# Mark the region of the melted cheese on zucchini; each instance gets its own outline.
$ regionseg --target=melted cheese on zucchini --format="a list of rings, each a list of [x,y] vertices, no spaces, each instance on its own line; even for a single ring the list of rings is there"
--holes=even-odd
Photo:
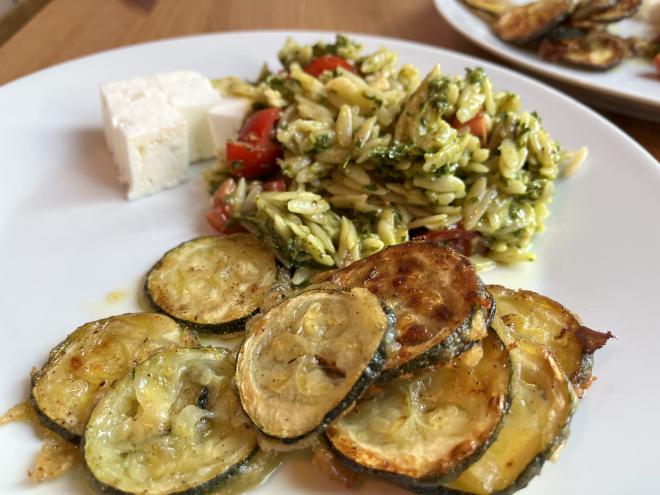
[[[236,234],[227,236],[202,237],[185,243],[169,251],[148,274],[145,287],[148,296],[156,307],[176,319],[199,325],[216,325],[248,317],[256,311],[275,282],[277,271],[274,256],[260,240],[250,234]]]
[[[307,291],[276,306],[265,314],[251,320],[248,325],[248,335],[239,354],[236,380],[243,408],[260,431],[266,435],[280,439],[296,440],[322,427],[357,398],[357,394],[373,380],[384,363],[384,342],[393,336],[393,320],[384,310],[377,298],[365,289],[354,289],[349,292],[316,290]]]
[[[497,314],[513,333],[516,340],[522,340],[540,346],[550,353],[563,371],[573,382],[578,387],[589,382],[592,364],[591,354],[586,352],[579,338],[579,333],[582,325],[577,316],[558,303],[546,297],[531,291],[522,290],[514,291],[500,286],[492,285],[487,288],[495,298],[496,302]]]
[[[569,422],[577,402],[576,396],[570,383],[549,354],[535,345],[519,341],[517,346],[521,367],[521,381],[514,395],[510,411],[495,442],[487,449],[481,459],[467,469],[454,481],[445,486],[451,489],[481,495],[508,490],[523,488],[534,475],[538,474],[545,459],[551,456],[565,438]],[[496,318],[493,325],[503,332],[507,331]]]
[[[80,327],[52,351],[45,366],[33,375],[32,401],[46,427],[51,428],[71,441],[77,441],[82,434],[93,407],[110,388],[114,382],[123,376],[133,367],[160,349],[182,346],[193,346],[198,344],[196,337],[190,330],[181,327],[169,317],[157,314],[143,313],[116,316],[88,323]]]
[[[326,435],[334,449],[340,456],[358,469],[383,475],[395,482],[403,480],[404,486],[419,481],[437,481],[461,469],[489,444],[507,410],[511,375],[511,366],[506,348],[493,331],[482,342],[483,356],[475,367],[470,367],[458,361],[452,365],[424,369],[411,376],[397,378],[384,385],[381,393],[361,401],[348,413],[330,426]]]
[[[137,367],[120,381],[95,409],[86,428],[84,440],[84,457],[87,467],[99,486],[105,489],[109,487],[129,493],[152,494],[165,494],[203,487],[208,488],[238,472],[241,465],[246,462],[257,446],[255,434],[247,428],[240,411],[240,405],[230,384],[235,364],[230,351],[220,348],[199,348],[165,351],[157,354]]]

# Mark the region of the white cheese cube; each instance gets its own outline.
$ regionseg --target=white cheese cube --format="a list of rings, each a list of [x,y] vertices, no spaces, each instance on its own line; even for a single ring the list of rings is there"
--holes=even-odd
[[[115,117],[114,137],[115,149],[115,158],[120,171],[120,179],[128,184],[128,199],[134,199],[149,195],[177,185],[186,180],[189,166],[188,155],[188,133],[186,120],[176,111],[169,106],[162,95],[154,94],[131,102],[130,109],[125,109],[121,115]]]
[[[219,93],[212,85],[210,80],[200,75],[198,78],[191,77],[191,74],[183,73],[181,78],[171,77],[165,82],[161,74],[159,87],[165,96],[169,104],[185,118],[188,124],[189,146],[189,159],[191,163],[214,157],[215,148],[207,122],[207,115],[210,108],[219,102],[221,98]]]
[[[112,153],[115,153],[115,144],[113,140],[113,129],[115,125],[114,119],[128,108],[130,107],[132,102],[145,97],[154,92],[153,85],[149,78],[141,77],[123,81],[111,82],[103,85],[101,89],[102,107],[105,139],[108,147]]]
[[[215,147],[216,153],[220,150],[225,150],[226,142],[230,139],[237,139],[240,128],[247,114],[250,110],[252,104],[250,100],[246,98],[230,97],[223,97],[220,102],[209,110],[208,115],[208,123]]]

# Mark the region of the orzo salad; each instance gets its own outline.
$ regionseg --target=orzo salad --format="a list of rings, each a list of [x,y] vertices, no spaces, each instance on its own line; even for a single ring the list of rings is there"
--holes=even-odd
[[[438,64],[424,77],[410,64],[399,65],[397,53],[384,48],[365,55],[360,44],[339,34],[333,44],[300,45],[290,38],[278,54],[282,67],[274,72],[264,67],[255,83],[231,76],[214,81],[225,97],[248,98],[251,110],[235,139],[229,139],[208,179],[213,192],[213,209],[206,218],[221,233],[245,228],[265,239],[281,260],[300,269],[341,267],[391,245],[420,237],[445,242],[485,267],[495,262],[510,263],[535,259],[529,248],[535,234],[543,230],[557,177],[571,172],[583,161],[587,149],[567,153],[544,129],[539,115],[522,109],[519,95],[494,89],[483,68],[466,69],[464,76],[445,75]]]

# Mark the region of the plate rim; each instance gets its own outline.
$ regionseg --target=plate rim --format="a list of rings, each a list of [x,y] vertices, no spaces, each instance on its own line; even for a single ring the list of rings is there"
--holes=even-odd
[[[579,78],[567,75],[553,69],[553,67],[547,67],[548,64],[531,62],[517,56],[514,52],[507,50],[503,51],[494,47],[481,38],[471,35],[469,31],[462,26],[451,16],[447,14],[446,3],[444,5],[442,0],[433,0],[436,10],[443,19],[457,32],[465,38],[476,45],[492,54],[523,68],[530,71],[571,86],[584,90],[594,90],[590,83]],[[654,110],[660,111],[660,103],[637,95],[619,91],[613,88],[597,85],[597,91],[606,96],[621,98],[641,106],[651,105]],[[649,111],[649,118],[652,118]],[[660,117],[655,117],[656,121]]]

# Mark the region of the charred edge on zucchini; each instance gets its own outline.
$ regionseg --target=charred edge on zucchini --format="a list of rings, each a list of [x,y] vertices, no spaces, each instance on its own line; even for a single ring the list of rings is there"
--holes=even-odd
[[[243,410],[254,426],[273,448],[294,445],[316,433],[324,432],[329,424],[356,401],[370,385],[376,381],[384,367],[394,340],[396,320],[394,312],[366,290],[358,288],[349,291],[324,288],[311,288],[290,299],[284,301],[262,315],[253,319],[248,325],[248,335],[241,346],[237,361],[235,380]],[[374,341],[364,343],[362,352],[366,352],[355,365],[361,365],[354,372],[339,365],[336,359],[323,357],[314,352],[309,357],[304,349],[297,349],[300,343],[276,342],[277,335],[284,335],[288,338],[294,338],[286,330],[286,325],[290,325],[280,313],[295,312],[297,299],[322,297],[324,294],[328,296],[363,298],[367,313],[374,314],[375,308],[383,314]],[[262,391],[267,387],[267,383],[257,384],[251,372],[259,366],[253,362],[252,349],[260,347],[264,356],[269,349],[271,355],[279,353],[278,348],[294,353],[290,356],[286,354],[272,358],[283,362],[273,364],[283,369],[292,365],[299,366],[309,360],[313,373],[317,368],[333,385],[330,391],[339,389],[342,380],[354,380],[343,387],[344,395],[335,400],[327,392],[321,397],[317,396],[311,410],[304,409],[307,404],[292,403],[290,398],[281,398],[279,390]],[[280,333],[271,334],[268,343],[259,345],[259,340],[269,328],[277,332],[276,323],[286,322]],[[345,334],[352,331],[361,336],[366,333],[364,325],[360,326],[356,320],[345,321],[351,326]],[[335,346],[336,358],[346,354],[347,347],[340,342]],[[301,418],[295,421],[289,421],[293,412],[300,414],[309,413],[310,419]],[[266,409],[271,419],[266,418],[259,412],[260,402]],[[286,375],[284,379],[270,380],[273,385],[288,381]],[[344,342],[344,344],[357,342],[357,335]],[[304,325],[305,316],[300,316],[300,325]],[[319,315],[323,322],[328,314]],[[268,323],[269,317],[274,319],[273,325]],[[300,389],[294,389],[294,396],[299,393]],[[312,410],[321,406],[323,410]],[[329,342],[324,336],[323,341]],[[275,417],[284,414],[282,418]],[[355,311],[352,316],[357,317]]]
[[[531,291],[523,290],[514,291],[498,285],[489,285],[488,290],[495,297],[498,317],[515,333],[517,339],[521,339],[543,347],[551,354],[576,388],[577,393],[581,396],[590,385],[593,365],[593,353],[602,347],[609,339],[614,337],[611,332],[604,333],[595,331],[582,325],[579,317],[557,302],[547,297]]]
[[[564,443],[568,436],[570,421],[576,408],[578,399],[568,379],[547,351],[520,340],[515,349],[515,354],[521,363],[520,385],[514,393],[513,402],[497,439],[486,451],[481,459],[461,473],[455,480],[435,489],[418,490],[422,493],[449,495],[482,494],[495,493],[501,495],[511,494],[527,486],[531,479],[539,474],[546,460],[550,459]],[[530,436],[529,427],[541,423],[541,428]],[[500,332],[507,332],[503,324],[499,325],[496,320],[494,326],[498,327]]]
[[[256,314],[262,301],[276,282],[278,266],[273,255],[264,244],[252,235],[243,233],[224,236],[201,237],[183,243],[168,251],[149,271],[145,277],[144,292],[147,300],[154,309],[169,316],[179,322],[201,332],[216,333],[231,333],[243,331],[247,321]]]
[[[512,364],[507,348],[492,329],[483,341],[484,355],[473,368],[457,362],[449,365],[419,370],[413,375],[392,380],[389,384],[384,384],[381,392],[359,401],[353,409],[330,426],[324,437],[329,449],[345,465],[356,472],[372,474],[414,491],[432,489],[445,480],[452,479],[478,459],[496,438],[511,403]],[[437,434],[427,433],[435,425]]]
[[[485,332],[488,327],[485,322],[493,319],[484,316],[485,310],[479,306],[475,306],[471,318],[462,325],[442,342],[426,351],[422,354],[408,361],[400,367],[393,369],[386,369],[382,374],[378,381],[388,381],[402,374],[412,373],[416,371],[427,367],[450,362],[455,358],[473,348],[473,346],[479,342],[483,336],[481,330],[474,330],[483,328]]]
[[[493,26],[493,30],[502,40],[519,44],[525,44],[537,40],[550,31],[567,17],[572,11],[574,7],[574,0],[542,0],[513,8],[505,12]]]
[[[112,391],[101,400],[94,410],[86,428],[82,448],[85,466],[95,488],[102,493],[125,494],[191,494],[208,493],[238,474],[248,465],[259,450],[255,434],[242,420],[239,404],[231,383],[234,367],[233,352],[222,348],[182,348],[160,352],[139,365],[116,384]],[[199,407],[199,397],[205,396],[205,410]]]
[[[392,246],[338,270],[321,274],[315,278],[314,282],[327,282],[344,288],[361,287],[368,289],[393,309],[397,317],[397,343],[400,349],[389,357],[386,368],[389,376],[411,371],[419,367],[446,362],[464,350],[470,341],[477,340],[485,335],[492,308],[491,299],[470,261],[453,250],[431,241],[413,241]]]
[[[136,313],[115,316],[87,323],[78,328],[52,350],[42,369],[31,374],[30,402],[43,426],[55,432],[70,443],[79,444],[87,421],[94,405],[110,388],[116,381],[137,364],[163,348],[187,347],[199,345],[194,332],[180,326],[173,320],[162,314]],[[126,348],[132,349],[127,354]]]

